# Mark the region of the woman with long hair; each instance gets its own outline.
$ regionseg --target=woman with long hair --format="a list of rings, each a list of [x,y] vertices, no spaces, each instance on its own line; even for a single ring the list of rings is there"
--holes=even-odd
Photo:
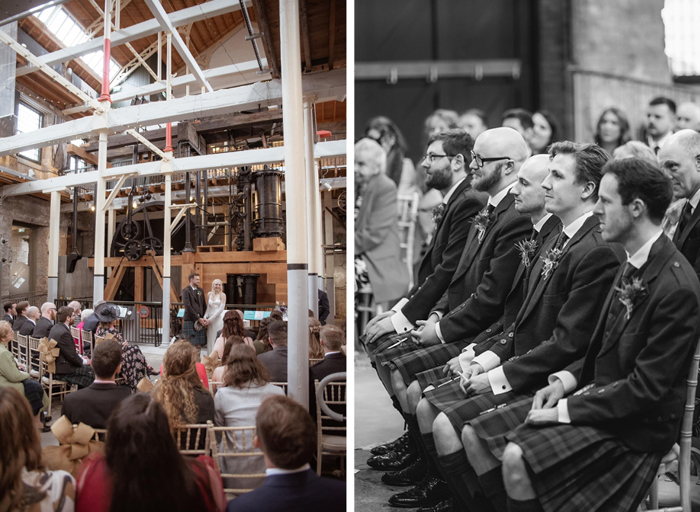
[[[321,324],[319,320],[314,317],[309,317],[309,359],[321,359],[324,357],[324,353],[320,343],[320,336]]]
[[[374,140],[383,148],[386,154],[386,168],[385,172],[388,177],[394,181],[398,188],[398,194],[410,192],[415,185],[415,169],[411,160],[405,156],[408,148],[404,136],[394,122],[388,118],[383,116],[378,116],[371,119],[368,123],[365,130],[365,136]]]
[[[267,352],[273,349],[269,342],[269,335],[267,329],[269,325],[274,319],[271,317],[266,317],[261,320],[259,325],[259,329],[256,338],[254,342],[254,347],[257,355]]]
[[[533,122],[533,134],[529,142],[533,154],[545,154],[549,146],[554,142],[558,141],[560,136],[560,131],[559,124],[555,117],[549,112],[545,110],[539,110],[533,114],[532,118]]]
[[[620,109],[616,107],[609,107],[602,112],[597,123],[593,141],[611,155],[612,155],[615,149],[625,144],[631,140],[630,125],[626,114]]]
[[[212,288],[208,295],[208,303],[205,316],[210,322],[207,327],[207,343],[208,353],[211,354],[214,348],[217,338],[217,332],[222,329],[224,321],[223,316],[226,304],[226,295],[223,291],[223,285],[222,281],[218,279],[214,279],[212,283]]]
[[[179,452],[170,433],[170,425],[164,408],[148,394],[138,393],[122,401],[110,417],[104,455],[96,452],[84,459],[78,478],[78,512],[151,512],[157,510],[172,512],[219,512],[225,510],[226,502],[221,480],[214,469],[212,460],[204,455],[194,459],[185,459]]]
[[[231,336],[240,336],[248,346],[254,348],[253,340],[246,334],[242,316],[238,310],[228,310],[224,316],[223,321],[223,327],[221,335],[217,340],[214,348],[222,359],[225,341]]]
[[[218,382],[222,381],[224,372],[230,358],[230,354],[231,350],[234,345],[245,345],[244,339],[239,336],[230,336],[226,341],[224,345],[223,353],[221,358],[222,366],[217,367],[212,374],[212,381]]]
[[[0,452],[0,512],[22,512],[51,510],[57,512],[73,512],[75,505],[75,481],[69,473],[60,470],[54,471],[46,470],[42,464],[42,450],[40,438],[38,434],[36,421],[25,398],[18,390],[3,385],[0,389],[0,437],[2,445]]]

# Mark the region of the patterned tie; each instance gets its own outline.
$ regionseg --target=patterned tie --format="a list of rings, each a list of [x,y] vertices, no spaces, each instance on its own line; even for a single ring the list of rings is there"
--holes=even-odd
[[[532,240],[531,241],[536,239],[539,232],[534,228],[533,228],[530,240]]]
[[[687,200],[685,205],[681,213],[678,226],[677,231],[680,236],[685,228],[688,224],[693,214],[692,207],[689,200]]]
[[[568,235],[563,231],[562,232],[559,237],[555,246],[556,249],[561,250],[562,250],[564,246],[569,239]]]
[[[626,285],[624,284],[628,284],[631,280],[634,273],[636,272],[637,268],[628,261],[626,264],[621,280],[621,284]]]

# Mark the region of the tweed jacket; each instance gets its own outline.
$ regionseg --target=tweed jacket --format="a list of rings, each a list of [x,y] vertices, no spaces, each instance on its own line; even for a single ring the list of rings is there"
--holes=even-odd
[[[41,339],[48,336],[51,329],[54,325],[53,321],[43,317],[38,320],[36,325],[33,330],[32,337]]]
[[[678,228],[674,234],[673,240],[676,246],[685,257],[694,269],[700,279],[700,208],[696,207],[690,220],[681,233]]]
[[[50,342],[51,338],[57,342],[57,346],[61,351],[55,363],[57,375],[74,373],[77,368],[83,366],[83,361],[76,351],[74,339],[70,331],[70,328],[63,323],[58,323],[52,327],[48,337]]]
[[[185,307],[184,320],[194,322],[203,317],[206,311],[206,302],[205,295],[202,289],[198,286],[195,291],[188,284],[182,291],[182,299]]]

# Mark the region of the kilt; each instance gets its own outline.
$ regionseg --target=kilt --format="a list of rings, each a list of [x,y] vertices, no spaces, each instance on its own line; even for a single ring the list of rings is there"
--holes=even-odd
[[[430,385],[437,386],[446,382],[448,382],[456,377],[455,375],[449,376],[444,372],[444,366],[440,366],[420,373],[416,375],[416,381],[417,379],[423,391]]]
[[[647,492],[655,476],[664,453],[647,453],[634,451],[625,445],[621,439],[612,434],[591,426],[576,426],[564,424],[545,427],[520,426],[506,437],[523,449],[523,458],[527,463],[529,476],[544,511],[590,512],[595,511],[635,511]]]
[[[54,379],[67,382],[73,385],[76,385],[80,388],[84,388],[89,386],[93,383],[95,376],[91,366],[85,365],[75,370],[73,373],[67,374],[54,374]]]
[[[423,348],[415,349],[410,353],[381,363],[385,365],[389,365],[400,372],[406,385],[410,385],[412,381],[416,379],[416,375],[422,372],[438,367],[442,368],[449,360],[459,355],[464,347],[469,343],[466,341],[459,341],[461,342],[447,343]],[[399,348],[408,343],[404,343],[397,348]]]
[[[206,345],[207,341],[206,334],[206,329],[203,329],[197,332],[194,328],[194,322],[190,321],[184,321],[182,335],[185,339],[189,340],[191,344],[197,346]]]
[[[413,353],[423,347],[413,342],[409,334],[393,334],[383,337],[375,343],[376,347],[372,352],[376,363],[386,365],[393,360],[404,355]],[[395,346],[394,345],[404,339],[406,340]]]
[[[26,379],[22,381],[24,388],[24,394],[31,406],[33,415],[37,415],[45,405],[48,405],[48,399],[41,384],[37,381],[30,379]]]
[[[523,424],[532,406],[533,397],[527,397],[515,402],[511,401],[510,405],[501,409],[479,416],[468,422],[474,429],[477,435],[486,442],[491,452],[497,459],[502,460],[504,450],[508,442],[506,437],[510,432]],[[509,395],[512,393],[507,393],[503,395]]]

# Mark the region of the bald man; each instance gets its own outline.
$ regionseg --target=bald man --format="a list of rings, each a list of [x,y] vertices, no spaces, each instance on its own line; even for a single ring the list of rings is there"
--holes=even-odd
[[[32,336],[36,323],[40,316],[40,312],[38,307],[34,306],[30,306],[26,311],[26,317],[27,319],[18,332],[21,335],[28,336]]]
[[[41,308],[41,317],[37,322],[32,335],[35,338],[39,338],[48,337],[48,335],[55,322],[55,318],[57,309],[55,304],[51,302],[45,302]]]
[[[685,129],[689,129],[700,132],[700,105],[692,102],[687,102],[680,105],[677,110],[677,118],[676,129],[679,131]]]

